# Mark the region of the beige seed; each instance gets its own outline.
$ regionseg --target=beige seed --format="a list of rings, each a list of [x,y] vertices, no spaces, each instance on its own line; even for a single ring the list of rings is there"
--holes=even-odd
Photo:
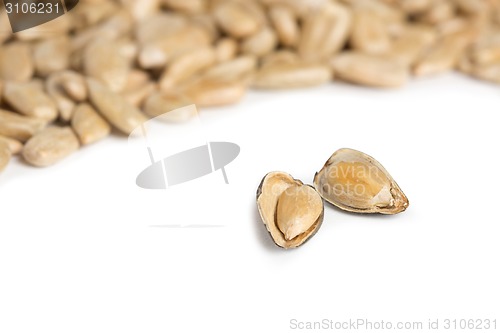
[[[127,8],[130,13],[132,13],[133,17],[136,21],[141,21],[147,19],[151,16],[155,14],[160,8],[161,0],[143,0],[139,1],[135,0],[122,0],[121,3]]]
[[[433,75],[450,70],[456,65],[462,53],[471,41],[472,35],[472,31],[463,31],[447,36],[438,41],[431,49],[418,60],[413,70],[414,74],[418,76],[427,75]]]
[[[109,124],[98,114],[92,106],[85,104],[79,104],[75,109],[71,122],[72,127],[79,139],[82,145],[87,145],[100,140],[106,137],[110,134],[111,128]]]
[[[299,55],[306,61],[314,61],[321,60],[321,55],[318,51],[324,43],[325,38],[329,31],[331,31],[335,23],[327,12],[320,11],[322,12],[315,12],[310,14],[304,19],[302,32],[298,48]]]
[[[498,62],[500,62],[500,45],[493,45],[495,46],[480,48],[476,49],[472,51],[471,57],[474,62],[481,65],[486,65]]]
[[[79,148],[79,143],[78,139],[70,127],[51,127],[43,130],[31,138],[25,145],[22,154],[25,160],[33,166],[42,167],[50,166],[58,162],[68,156]]]
[[[72,116],[75,105],[75,101],[68,97],[63,89],[60,81],[60,77],[59,73],[55,73],[48,77],[45,83],[47,93],[52,99],[56,105],[59,115],[60,119],[66,122],[70,120]]]
[[[152,82],[148,82],[148,83],[141,87],[139,87],[134,90],[128,90],[121,93],[126,102],[138,108],[142,107],[146,99],[152,94],[158,90],[157,84]]]
[[[0,144],[3,143],[5,143],[8,147],[12,154],[13,155],[15,155],[21,152],[23,148],[23,144],[19,141],[11,138],[0,135]]]
[[[10,161],[12,154],[12,153],[7,142],[0,140],[0,172],[2,172],[6,167]]]
[[[141,107],[146,98],[157,90],[157,86],[156,83],[152,82],[148,73],[140,70],[132,70],[129,74],[126,84],[121,94],[127,102],[137,107]]]
[[[221,81],[244,80],[255,72],[257,65],[257,58],[253,56],[247,55],[249,56],[241,56],[234,59],[217,65],[211,68],[202,74],[202,78],[212,80]]]
[[[375,13],[377,16],[381,17],[384,22],[388,25],[396,25],[402,22],[407,18],[404,12],[400,10],[395,6],[382,2],[384,1],[360,0],[355,0],[351,5],[353,11],[361,10]]]
[[[323,41],[318,51],[320,54],[322,59],[329,59],[334,54],[338,52],[346,45],[349,35],[352,30],[352,23],[353,19],[352,11],[344,5],[334,2],[332,2],[327,5],[325,10],[331,18],[331,28],[328,29]]]
[[[37,75],[45,77],[52,73],[64,70],[68,68],[70,63],[70,41],[68,36],[62,36],[40,41],[34,47],[33,56]]]
[[[0,48],[0,78],[7,81],[26,82],[30,80],[34,73],[34,65],[31,53],[31,49],[28,44],[21,42],[14,42],[6,45],[2,45]]]
[[[98,79],[104,83],[113,91],[120,91],[124,88],[130,69],[130,60],[120,52],[120,47],[122,46],[119,42],[106,40],[97,40],[86,47],[83,59],[83,67],[86,75]]]
[[[221,106],[236,103],[242,99],[246,92],[246,85],[243,83],[235,81],[222,81],[202,80],[194,83],[186,87],[180,92],[199,107],[204,107]]]
[[[455,14],[456,9],[455,5],[453,1],[445,0],[437,0],[429,10],[419,16],[419,19],[424,22],[432,24],[436,24],[451,19]]]
[[[129,134],[145,122],[147,119],[137,108],[128,103],[120,96],[95,79],[89,78],[87,81],[89,92],[89,96],[90,100],[100,114],[110,122],[114,126],[125,134]]]
[[[55,103],[59,112],[59,118],[66,122],[70,121],[77,101],[80,102],[87,98],[87,89],[83,76],[73,71],[61,71],[50,75],[46,80],[45,87],[48,94],[53,100]]]
[[[276,48],[277,43],[277,39],[276,35],[272,29],[266,27],[262,29],[258,32],[244,40],[241,45],[241,51],[246,54],[254,55],[260,57],[270,53],[274,49]]]
[[[57,73],[61,77],[60,79],[61,85],[64,90],[73,100],[81,102],[86,100],[88,95],[87,90],[85,79],[82,75],[76,72],[72,71],[65,71]]]
[[[496,83],[500,83],[500,61],[499,63],[491,64],[483,66],[478,66],[474,67],[471,71],[471,74],[475,77],[484,80]]]
[[[500,62],[500,30],[493,30],[478,36],[478,40],[474,44],[470,51],[470,58],[475,64],[484,65]]]
[[[463,17],[457,17],[459,16],[451,18],[450,19],[442,22],[436,25],[433,30],[436,31],[439,36],[443,37],[447,35],[453,34],[466,29],[471,25],[471,21]]]
[[[278,246],[287,249],[299,247],[312,237],[320,229],[323,219],[324,211],[323,202],[319,194],[311,186],[306,186],[299,180],[294,179],[291,175],[283,172],[271,172],[264,177],[257,190],[257,207],[262,220],[274,242]]]
[[[257,22],[259,26],[259,28],[261,27],[270,25],[268,18],[267,8],[262,4],[258,1],[242,1],[240,0],[239,2],[245,12],[246,12],[254,18]]]
[[[211,47],[205,47],[187,53],[173,60],[164,73],[160,81],[160,89],[167,91],[182,82],[186,80],[195,74],[211,66],[215,63],[216,59],[215,50]]]
[[[323,207],[323,203],[321,198],[315,190],[309,186],[303,185],[301,186],[292,186],[287,189],[279,196],[278,200],[276,216],[277,224],[285,239],[289,241],[306,232],[314,225],[322,213]]]
[[[144,20],[142,20],[135,26],[135,36],[139,45],[146,45],[160,40],[179,31],[187,26],[188,22],[185,16],[174,13],[170,13],[160,12]]]
[[[478,15],[483,13],[489,9],[487,1],[473,0],[454,0],[459,10],[465,13],[472,15]]]
[[[80,29],[95,25],[110,16],[114,12],[118,11],[118,7],[116,3],[107,1],[80,1],[77,8],[72,12],[72,22],[75,28]]]
[[[222,38],[217,41],[215,47],[214,45],[215,50],[216,60],[217,63],[222,63],[233,59],[237,55],[238,51],[238,44],[235,39],[229,38]]]
[[[181,12],[190,13],[199,13],[205,10],[206,5],[206,1],[202,0],[163,0],[162,2],[168,7],[173,10]]]
[[[314,186],[319,193],[324,199],[342,210],[359,213],[369,213],[396,214],[402,212],[407,209],[409,203],[407,198],[394,180],[381,164],[372,157],[361,152],[351,149],[340,149],[331,156],[320,171],[314,176]]]
[[[259,28],[259,23],[257,19],[247,11],[246,11],[244,6],[240,3],[235,1],[228,1],[222,3],[216,7],[213,14],[221,29],[231,36],[237,38],[247,37],[257,32]]]
[[[390,48],[384,55],[390,59],[396,61],[402,65],[409,66],[413,64],[428,47],[436,41],[436,34],[433,30],[427,29],[411,28],[407,28],[395,39]]]
[[[471,75],[473,70],[475,66],[474,65],[468,56],[468,55],[465,54],[461,56],[457,64],[457,69],[463,73],[470,75]]]
[[[201,13],[199,14],[195,14],[190,17],[190,21],[193,25],[197,26],[202,29],[207,33],[209,37],[211,42],[212,42],[220,38],[220,32],[213,16],[209,14],[205,13]]]
[[[28,83],[19,83],[9,82],[5,85],[3,98],[11,107],[20,113],[24,114],[24,115],[51,121],[57,118],[58,112],[55,104],[51,98],[44,92],[42,84],[36,80]]]
[[[280,50],[269,54],[261,58],[261,68],[264,68],[268,66],[273,66],[279,64],[297,64],[301,62],[300,58],[297,53],[289,50]]]
[[[296,18],[293,12],[289,7],[282,5],[275,5],[270,7],[269,11],[269,15],[277,34],[279,40],[282,45],[291,47],[296,46],[300,37],[300,29]]]
[[[293,63],[291,64],[283,64],[269,65],[257,72],[252,85],[254,88],[267,89],[284,89],[306,87],[314,86],[323,84],[331,80],[332,76],[330,69],[326,66],[317,64],[297,64]]]
[[[332,61],[332,66],[337,77],[346,81],[358,84],[376,87],[398,87],[403,85],[407,82],[409,75],[407,67],[383,57],[374,55],[370,55],[354,52],[347,52],[337,55]]]
[[[131,13],[124,9],[119,9],[104,21],[97,26],[97,36],[104,39],[113,40],[119,39],[121,37],[125,36],[131,32],[133,25],[133,17]]]
[[[170,122],[183,122],[188,120],[196,115],[196,108],[184,107],[194,103],[186,97],[180,94],[170,93],[154,93],[146,101],[144,107],[144,112],[152,118],[158,117],[162,120]]]
[[[47,121],[40,119],[23,116],[12,112],[0,109],[0,135],[8,137],[24,142],[26,141],[46,126]]]
[[[388,51],[391,45],[387,27],[382,18],[376,15],[376,13],[365,10],[359,10],[355,12],[354,17],[353,26],[351,34],[350,43],[353,49],[366,53],[379,54]]]
[[[413,15],[422,13],[428,10],[432,6],[433,0],[402,0],[398,2],[400,6],[405,13]]]
[[[185,27],[174,33],[166,36],[159,40],[147,44],[142,47],[138,57],[138,61],[141,67],[145,69],[164,67],[170,60],[187,52],[199,49],[198,48],[210,45],[210,35],[200,27],[193,25]]]
[[[311,12],[323,9],[325,5],[329,3],[329,0],[318,0],[314,1],[308,0],[261,0],[262,3],[268,5],[285,5],[291,8],[295,15],[300,16],[307,16]]]
[[[310,12],[304,19],[302,32],[298,48],[299,55],[306,61],[322,61],[327,59],[344,47],[350,32],[352,23],[352,13],[345,7],[336,3],[332,3],[319,10]]]

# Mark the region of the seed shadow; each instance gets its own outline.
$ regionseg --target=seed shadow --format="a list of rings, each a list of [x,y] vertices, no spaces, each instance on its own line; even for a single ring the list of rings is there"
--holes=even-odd
[[[256,205],[253,205],[252,211],[253,219],[255,223],[253,223],[255,230],[256,236],[259,241],[267,250],[271,252],[280,253],[285,250],[275,245],[265,226],[262,222],[260,214]]]

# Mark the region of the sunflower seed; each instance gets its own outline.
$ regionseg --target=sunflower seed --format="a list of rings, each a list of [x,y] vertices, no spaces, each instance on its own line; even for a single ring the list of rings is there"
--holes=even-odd
[[[12,154],[12,153],[7,142],[0,140],[0,172],[2,172],[6,167],[10,161]]]
[[[162,90],[167,91],[182,82],[191,77],[195,74],[213,65],[216,61],[216,57],[214,49],[210,47],[201,48],[185,54],[173,60],[164,73],[160,81],[160,87]]]
[[[355,12],[354,17],[353,26],[350,39],[350,45],[356,50],[367,53],[378,54],[388,51],[391,45],[388,29],[382,18],[375,13],[365,10],[360,10]]]
[[[113,91],[121,91],[125,86],[130,69],[130,60],[120,52],[120,43],[115,41],[103,40],[97,40],[86,47],[83,58],[83,67],[86,75],[97,79],[104,83]]]
[[[277,42],[277,38],[275,32],[269,28],[265,27],[258,32],[251,36],[247,38],[243,41],[241,46],[241,50],[244,54],[248,54],[253,55],[260,57],[270,53],[276,48]]]
[[[143,69],[157,68],[164,66],[172,59],[187,52],[192,51],[210,44],[210,35],[200,27],[193,25],[189,25],[172,34],[165,35],[165,37],[150,43],[143,45],[138,56],[138,62]]]
[[[253,56],[241,56],[234,59],[217,65],[211,68],[202,74],[204,79],[223,81],[239,80],[244,79],[248,76],[254,73],[257,67],[257,58]]]
[[[308,186],[303,185],[301,186],[293,186],[284,191],[279,197],[278,201],[276,214],[277,218],[277,224],[285,239],[289,241],[306,232],[314,225],[321,214],[323,209],[323,203],[320,197],[314,189]]]
[[[65,71],[57,73],[60,77],[60,82],[62,87],[69,97],[76,101],[81,102],[86,100],[88,96],[86,83],[83,75],[73,71]]]
[[[47,78],[45,84],[47,93],[52,99],[56,105],[59,113],[59,118],[66,122],[70,120],[74,110],[75,106],[75,101],[68,97],[64,91],[61,84],[60,79],[59,73],[55,73]]]
[[[425,12],[419,16],[419,20],[427,23],[434,24],[440,23],[450,19],[455,15],[456,9],[454,2],[446,0],[436,0],[432,7]]]
[[[206,6],[206,1],[202,0],[163,0],[163,3],[169,8],[180,12],[191,13],[198,13],[204,11]]]
[[[228,1],[220,4],[214,9],[214,16],[221,29],[231,36],[237,38],[247,37],[257,32],[260,26],[259,21],[245,9],[244,5],[235,1]]]
[[[407,67],[390,60],[382,56],[370,55],[354,52],[347,52],[337,55],[332,61],[332,65],[335,75],[339,78],[353,83],[376,87],[398,87],[403,85],[407,82],[409,75]]]
[[[230,38],[222,38],[216,43],[215,47],[214,45],[216,58],[217,63],[222,63],[230,60],[234,58],[236,55],[238,51],[238,44],[234,39]]]
[[[142,46],[150,44],[160,40],[179,31],[188,25],[188,20],[182,15],[175,13],[170,13],[161,12],[152,16],[145,20],[141,20],[136,26],[135,31],[135,36],[138,43]]]
[[[253,87],[263,89],[284,89],[291,88],[306,87],[324,84],[333,78],[330,70],[327,66],[316,64],[295,63],[287,64],[281,64],[269,65],[259,71],[254,78],[252,85]]]
[[[396,38],[387,52],[384,52],[384,56],[396,61],[402,65],[409,66],[413,64],[428,47],[436,41],[436,34],[433,30],[427,29],[411,28],[407,28]]]
[[[140,70],[134,70],[130,72],[128,78],[127,83],[122,92],[120,93],[127,102],[139,108],[147,98],[157,90],[157,84],[151,81],[150,77],[148,73]]]
[[[93,143],[102,139],[109,135],[111,128],[109,124],[98,114],[92,106],[85,104],[80,104],[76,107],[71,121],[71,125],[79,140],[82,145],[87,145]]]
[[[34,73],[34,65],[31,53],[31,49],[29,45],[23,42],[15,42],[5,45],[0,46],[0,79],[3,79],[7,81],[26,82],[30,80]]]
[[[270,7],[269,11],[269,15],[272,22],[281,45],[289,47],[293,47],[296,46],[300,37],[300,29],[296,18],[293,12],[289,7],[282,5],[275,5]]]
[[[53,101],[44,91],[41,82],[35,81],[27,83],[21,83],[7,82],[4,89],[3,99],[14,109],[24,115],[51,121],[56,119],[58,114],[56,106]]]
[[[36,72],[39,76],[45,77],[55,72],[64,70],[68,68],[70,64],[70,39],[66,36],[62,36],[54,38],[43,40],[39,42],[34,46],[33,55]]]
[[[413,70],[414,74],[418,76],[435,74],[450,70],[457,64],[461,54],[469,44],[472,38],[472,31],[462,31],[451,35],[446,36],[440,40],[425,54],[417,62]]]
[[[473,76],[480,79],[496,83],[500,83],[500,62],[498,63],[481,66],[477,66],[473,67],[470,73]]]
[[[160,117],[161,120],[172,122],[181,122],[186,121],[196,115],[196,108],[183,108],[194,103],[186,97],[180,94],[168,93],[154,93],[146,101],[144,107],[144,112],[151,117]]]
[[[6,143],[9,148],[10,152],[11,150],[12,155],[18,154],[22,149],[23,148],[23,144],[19,141],[8,137],[2,136],[0,134],[0,142]]]
[[[147,119],[137,108],[128,103],[120,96],[95,79],[89,78],[87,81],[89,92],[89,98],[100,114],[105,118],[115,127],[125,134],[130,134],[135,129],[145,122]]]
[[[433,0],[403,0],[398,2],[398,4],[405,13],[412,15],[418,14],[427,11],[431,6],[433,2]]]
[[[0,135],[8,137],[24,142],[26,141],[39,131],[45,127],[47,123],[47,121],[40,119],[23,116],[9,111],[0,109]]]
[[[299,247],[312,237],[320,228],[323,220],[324,212],[323,202],[320,196],[316,190],[310,186],[305,185],[299,180],[294,179],[291,175],[283,172],[271,172],[264,177],[257,191],[257,206],[262,220],[274,242],[278,246],[287,249]]]
[[[297,53],[293,52],[289,50],[279,50],[281,51],[276,51],[267,55],[261,59],[261,68],[266,68],[264,67],[280,64],[297,64],[301,62],[300,58]]]
[[[340,149],[331,156],[320,171],[314,176],[314,185],[319,194],[327,201],[339,208],[351,212],[366,213],[397,214],[407,209],[409,203],[407,198],[394,180],[379,162],[370,156],[358,151],[350,149]]]
[[[43,130],[35,135],[26,143],[22,152],[23,158],[29,163],[34,166],[40,167],[44,167],[53,165],[77,150],[79,147],[79,143],[78,139],[70,127],[51,127]]]
[[[200,80],[188,86],[180,92],[198,106],[203,107],[219,106],[233,104],[242,99],[246,92],[246,85],[237,81],[226,81],[204,80]]]

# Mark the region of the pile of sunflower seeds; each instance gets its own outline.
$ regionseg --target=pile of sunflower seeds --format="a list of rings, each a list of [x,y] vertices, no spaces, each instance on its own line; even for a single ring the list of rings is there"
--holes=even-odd
[[[193,103],[200,108],[237,103],[249,88],[262,89],[284,89],[320,85],[335,79],[366,86],[390,88],[403,86],[411,76],[434,75],[455,69],[480,79],[500,83],[500,0],[121,0],[81,0],[73,12],[38,27],[12,34],[4,11],[0,16],[0,172],[17,153],[33,166],[50,166],[83,146],[107,137],[114,129],[127,134],[150,118]],[[173,121],[189,118],[192,114],[176,115]]]

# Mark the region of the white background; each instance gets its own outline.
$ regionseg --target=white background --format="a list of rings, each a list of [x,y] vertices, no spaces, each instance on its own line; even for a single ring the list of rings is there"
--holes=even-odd
[[[15,161],[0,176],[0,333],[29,332],[146,332],[291,332],[290,319],[302,321],[365,319],[376,321],[424,321],[431,319],[496,319],[500,327],[499,215],[499,87],[451,75],[417,80],[400,90],[376,90],[340,84],[288,92],[251,92],[240,105],[202,111],[202,122],[209,141],[233,141],[241,146],[241,155],[226,168],[230,184],[225,186],[220,172],[162,192],[142,190],[134,186],[138,171],[128,166],[130,159],[148,164],[147,154],[130,156],[126,138],[115,137],[83,149],[53,168],[36,169]],[[308,183],[334,151],[345,146],[371,154],[387,168],[411,201],[408,211],[396,216],[364,216],[345,213],[326,205],[324,223],[316,236],[299,249],[287,251],[275,247],[259,218],[255,202],[255,190],[268,171],[283,170]],[[173,228],[168,225],[215,224],[214,228]]]

